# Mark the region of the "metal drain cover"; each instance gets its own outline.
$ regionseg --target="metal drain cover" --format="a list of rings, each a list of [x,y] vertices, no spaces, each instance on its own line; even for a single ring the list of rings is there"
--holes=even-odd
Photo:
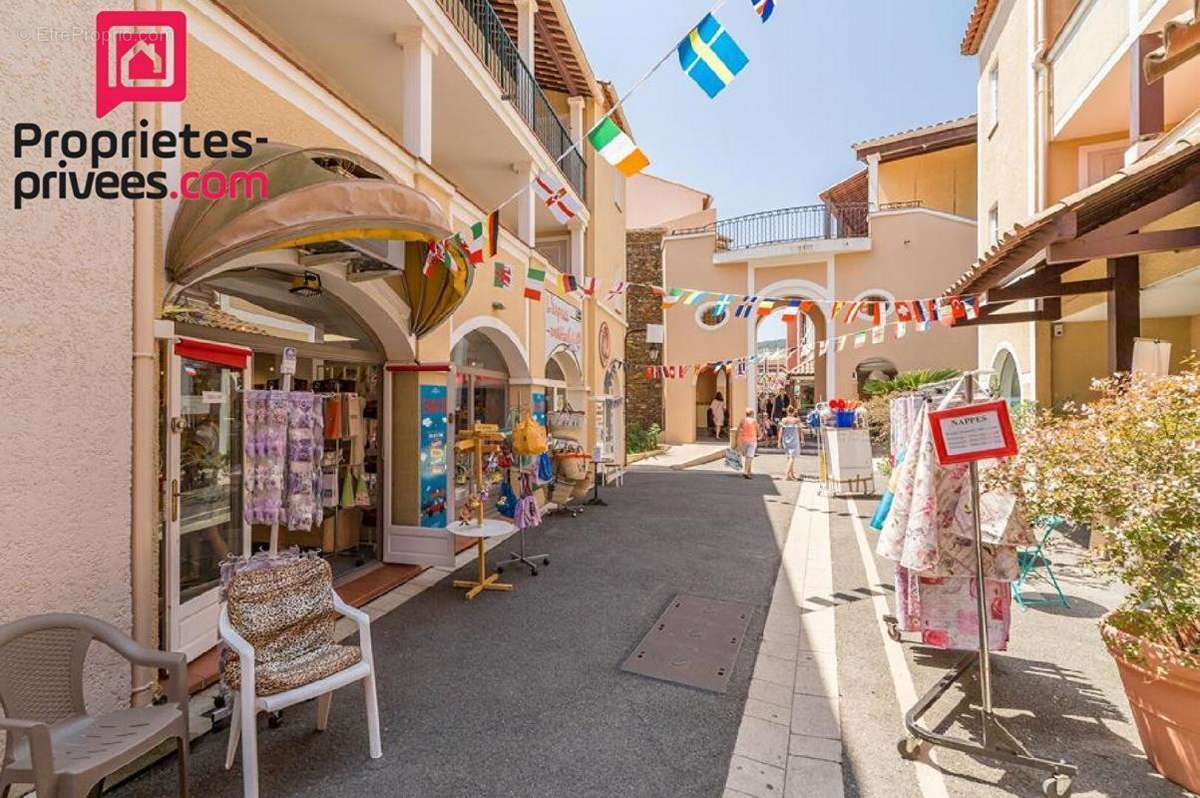
[[[750,605],[737,602],[720,601],[682,594],[676,596],[620,668],[624,671],[720,693],[726,692],[753,610]]]

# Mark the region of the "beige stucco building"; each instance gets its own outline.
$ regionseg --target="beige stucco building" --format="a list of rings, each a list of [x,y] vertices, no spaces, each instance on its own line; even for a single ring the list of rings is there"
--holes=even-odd
[[[1175,370],[1200,344],[1200,260],[1197,250],[1196,148],[1200,141],[1200,64],[1163,40],[1168,24],[1183,32],[1195,27],[1191,0],[977,0],[962,45],[963,54],[978,58],[979,260],[945,290],[986,292],[991,305],[979,330],[978,367],[994,371],[1007,397],[1050,404],[1089,399],[1091,379],[1129,369],[1136,337],[1170,343],[1170,369]],[[1147,80],[1147,63],[1168,65]]]
[[[252,237],[246,225],[255,205],[231,199],[32,199],[16,211],[8,194],[0,228],[8,244],[0,261],[6,312],[2,345],[5,448],[0,623],[47,610],[81,612],[108,620],[150,645],[179,650],[214,673],[219,559],[265,542],[269,530],[242,515],[242,392],[278,384],[293,346],[297,386],[359,397],[367,441],[337,439],[351,461],[334,465],[338,495],[344,474],[355,484],[351,503],[337,499],[311,531],[281,534],[280,544],[314,547],[333,557],[340,582],[402,580],[409,564],[448,564],[461,543],[426,521],[463,499],[451,459],[437,506],[429,504],[421,431],[432,392],[449,427],[439,452],[475,422],[507,424],[518,414],[570,406],[587,414],[581,445],[619,467],[624,462],[624,302],[555,288],[560,273],[610,282],[625,278],[625,178],[589,147],[571,148],[616,102],[611,88],[595,79],[561,0],[499,0],[483,5],[452,0],[411,0],[346,9],[320,0],[120,0],[64,3],[23,2],[8,16],[20,30],[3,47],[0,116],[7,131],[21,121],[59,130],[148,131],[249,131],[270,149],[271,198],[306,194],[304,202],[278,204]],[[64,33],[94,31],[98,11],[142,9],[185,13],[187,94],[184,102],[126,104],[96,119],[93,38]],[[421,277],[427,242],[467,230],[503,202],[496,254],[469,272],[464,261]],[[150,698],[155,674],[130,674],[117,660],[99,656],[88,684],[100,707]],[[210,170],[209,158],[181,152],[102,160],[102,169],[161,173],[172,189],[190,172]],[[580,206],[568,224],[557,221],[530,185],[539,173],[549,173]],[[54,168],[34,153],[16,159],[8,148],[5,174]],[[530,266],[548,273],[540,302],[521,295]],[[495,286],[495,262],[511,267],[511,285]]]
[[[822,205],[786,209],[719,221],[707,194],[646,175],[630,183],[630,227],[662,231],[661,285],[736,295],[811,300],[809,336],[801,343],[794,324],[788,329],[792,347],[800,346],[792,368],[810,373],[816,402],[838,397],[856,398],[866,377],[915,369],[971,366],[976,350],[975,333],[939,327],[897,339],[893,324],[882,343],[818,352],[817,343],[871,328],[867,316],[846,322],[844,309],[831,318],[832,301],[872,299],[887,301],[890,315],[893,301],[937,296],[974,250],[976,238],[976,119],[969,117],[860,142],[853,147],[866,168],[822,193]],[[736,319],[732,308],[718,319],[713,312],[716,296],[698,304],[677,306],[663,312],[665,332],[661,363],[688,364],[757,356],[759,320]],[[706,369],[683,378],[662,380],[664,437],[670,443],[692,442],[705,433],[707,408],[716,390],[724,394],[732,415],[756,403],[758,391],[756,368],[744,372]],[[633,321],[631,342],[639,332]]]

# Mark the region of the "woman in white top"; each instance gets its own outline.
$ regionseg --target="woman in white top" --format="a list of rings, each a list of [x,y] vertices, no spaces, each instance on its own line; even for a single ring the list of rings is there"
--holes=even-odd
[[[718,391],[715,394],[709,408],[713,421],[715,438],[721,439],[724,425],[725,415],[725,404],[722,393]]]

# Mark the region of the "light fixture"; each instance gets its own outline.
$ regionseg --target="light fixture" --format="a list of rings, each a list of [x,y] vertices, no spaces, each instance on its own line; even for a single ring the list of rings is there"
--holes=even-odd
[[[323,291],[321,279],[320,275],[306,270],[303,274],[293,277],[290,292],[300,296],[311,297],[320,295]]]

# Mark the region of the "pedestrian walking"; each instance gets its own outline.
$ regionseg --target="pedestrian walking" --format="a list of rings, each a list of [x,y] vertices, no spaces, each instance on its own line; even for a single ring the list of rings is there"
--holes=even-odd
[[[786,457],[786,463],[785,480],[798,480],[795,470],[797,458],[800,452],[801,440],[801,421],[797,414],[796,406],[789,406],[779,423],[778,440],[778,446],[783,449]]]
[[[741,451],[743,462],[743,479],[751,479],[752,471],[752,462],[757,450],[759,431],[759,425],[756,420],[754,408],[748,408],[744,418],[737,429],[737,440]]]
[[[726,407],[722,392],[718,391],[710,404],[709,409],[712,419],[715,439],[721,440],[722,435],[722,431],[725,427],[726,421]]]

